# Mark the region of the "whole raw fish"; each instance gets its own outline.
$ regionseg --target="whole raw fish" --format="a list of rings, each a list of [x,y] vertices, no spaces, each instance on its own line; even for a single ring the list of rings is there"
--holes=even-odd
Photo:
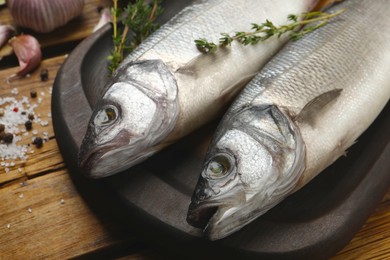
[[[124,170],[143,160],[219,115],[227,104],[276,52],[287,41],[287,37],[274,38],[255,46],[244,46],[234,43],[232,47],[222,49],[213,54],[203,55],[196,48],[194,40],[205,37],[217,43],[221,32],[230,33],[249,30],[252,22],[263,22],[268,19],[279,25],[287,23],[287,15],[310,11],[318,0],[277,0],[228,0],[222,1],[210,0],[208,1],[195,1],[152,35],[124,61],[106,87],[101,99],[94,108],[85,137],[80,148],[79,163],[87,175],[94,178],[104,177]]]
[[[187,220],[190,224],[204,229],[205,235],[212,240],[220,239],[238,230],[258,217],[292,193],[299,189],[342,155],[374,120],[388,101],[390,96],[390,6],[388,0],[348,0],[332,8],[329,12],[335,12],[345,8],[346,11],[332,20],[328,24],[298,41],[287,44],[261,71],[248,85],[229,109],[220,123],[208,151],[201,174],[190,204]]]

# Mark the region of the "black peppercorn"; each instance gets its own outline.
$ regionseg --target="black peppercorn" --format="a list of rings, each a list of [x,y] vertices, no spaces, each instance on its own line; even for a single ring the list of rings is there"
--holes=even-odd
[[[35,119],[34,115],[30,113],[29,115],[28,113],[28,119],[32,121],[33,120]]]
[[[32,128],[32,121],[28,120],[25,122],[25,126],[26,130],[31,130]]]
[[[32,98],[36,98],[37,96],[37,92],[33,90],[30,92],[31,99]]]
[[[9,133],[5,133],[2,139],[6,144],[8,144],[12,143],[13,139],[13,134]]]
[[[0,124],[0,132],[4,132],[5,130],[5,125],[4,124]]]
[[[40,78],[41,76],[41,81],[47,81],[49,79],[48,74],[48,70],[46,69],[42,69],[41,71]]]
[[[43,139],[40,137],[36,137],[35,139],[34,137],[33,143],[37,148],[41,148],[43,144]]]

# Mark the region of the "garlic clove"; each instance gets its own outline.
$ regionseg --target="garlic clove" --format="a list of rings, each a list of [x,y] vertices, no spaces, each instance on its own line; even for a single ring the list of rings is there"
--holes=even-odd
[[[109,8],[105,7],[107,8],[103,8],[100,13],[100,18],[98,22],[95,26],[93,30],[94,33],[96,31],[105,25],[106,24],[112,22],[112,17],[110,8]]]
[[[42,55],[39,42],[33,36],[24,34],[22,35],[16,36],[10,39],[9,43],[13,49],[16,56],[17,56],[19,64],[19,70],[16,74],[16,76],[24,76],[38,66],[42,58]]]
[[[12,37],[15,32],[15,28],[10,25],[0,25],[0,48]]]
[[[17,24],[23,27],[29,28],[37,32],[46,33],[64,25],[74,18],[80,15],[82,12],[84,4],[84,0],[7,0],[7,5],[14,20]]]

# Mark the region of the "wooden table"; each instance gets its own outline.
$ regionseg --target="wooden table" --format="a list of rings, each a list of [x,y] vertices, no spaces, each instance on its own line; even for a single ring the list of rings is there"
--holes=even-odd
[[[164,253],[141,242],[119,223],[114,222],[109,213],[92,211],[83,200],[70,179],[68,171],[58,148],[52,125],[50,110],[51,106],[51,89],[57,72],[69,52],[83,39],[90,35],[99,18],[97,7],[107,5],[108,1],[86,0],[83,15],[64,27],[49,34],[34,34],[42,45],[44,58],[39,68],[32,72],[31,76],[6,83],[5,79],[17,71],[17,63],[9,48],[3,48],[0,53],[4,58],[0,63],[0,97],[12,97],[19,100],[23,96],[30,96],[30,91],[35,90],[39,97],[30,101],[39,104],[34,113],[43,121],[47,121],[49,125],[34,122],[33,129],[37,131],[36,135],[47,136],[47,140],[40,149],[30,145],[27,160],[15,160],[15,166],[0,164],[0,259],[62,259],[78,257],[96,257],[130,259],[145,259],[170,258]],[[365,224],[352,240],[334,259],[381,259],[390,258],[390,190]],[[0,11],[0,23],[13,23],[7,8],[3,7]],[[40,71],[45,68],[49,70],[49,81],[40,81]],[[29,132],[20,143],[27,144],[31,143],[33,133]]]

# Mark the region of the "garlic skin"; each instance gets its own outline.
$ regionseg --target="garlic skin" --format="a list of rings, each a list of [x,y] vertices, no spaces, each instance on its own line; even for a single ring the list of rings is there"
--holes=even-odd
[[[46,33],[64,25],[74,18],[80,15],[82,12],[84,4],[84,0],[7,0],[7,5],[13,18],[15,23],[23,27],[29,28],[37,32]]]
[[[10,25],[0,25],[0,48],[14,35],[15,31],[15,29]]]
[[[93,29],[93,33],[94,32],[98,30],[106,24],[112,22],[112,17],[110,8],[106,7],[101,11],[101,15],[99,20],[98,22]]]
[[[19,70],[16,74],[16,76],[24,76],[31,71],[37,67],[40,63],[42,56],[40,45],[36,38],[30,35],[24,34],[22,35],[16,36],[10,39],[9,43],[13,49],[16,56],[17,56],[19,64]]]

